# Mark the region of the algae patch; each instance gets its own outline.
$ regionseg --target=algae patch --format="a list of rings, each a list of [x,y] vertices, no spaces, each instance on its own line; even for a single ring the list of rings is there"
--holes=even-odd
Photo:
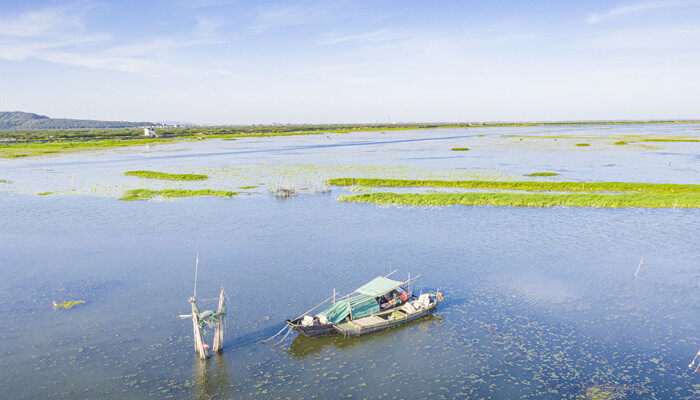
[[[464,147],[454,147],[456,148],[451,148],[451,151],[468,151],[471,149]]]

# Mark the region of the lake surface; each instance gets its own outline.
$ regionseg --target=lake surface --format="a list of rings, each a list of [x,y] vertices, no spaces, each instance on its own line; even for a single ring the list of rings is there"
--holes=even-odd
[[[0,161],[0,194],[0,396],[15,399],[51,398],[408,398],[575,399],[604,390],[629,399],[693,399],[700,393],[700,376],[687,367],[700,348],[700,211],[696,209],[638,209],[482,207],[385,207],[336,201],[343,189],[279,199],[266,192],[265,183],[288,180],[301,184],[331,177],[372,176],[522,179],[525,173],[543,171],[561,172],[560,180],[700,183],[700,155],[698,143],[663,143],[652,149],[605,147],[593,141],[590,149],[573,149],[567,144],[525,145],[499,135],[555,133],[585,135],[698,135],[694,125],[644,125],[640,126],[453,129],[202,141],[134,149]],[[395,278],[419,275],[422,290],[440,290],[447,296],[434,316],[367,337],[307,339],[290,335],[279,348],[257,343],[282,329],[282,319],[296,316],[330,296],[334,289],[345,293],[395,268]],[[198,295],[215,298],[222,284],[230,297],[223,353],[203,362],[192,351],[191,323],[177,316],[189,312],[196,251],[200,254]],[[144,202],[123,202],[115,199],[127,188],[234,188],[252,184],[260,186],[234,198],[190,198]],[[153,182],[121,175],[132,169],[211,173],[211,182]],[[72,310],[52,310],[51,301],[86,300]],[[449,152],[450,147],[471,147],[469,152]],[[57,195],[36,196],[48,190]],[[634,279],[641,258],[645,261]]]

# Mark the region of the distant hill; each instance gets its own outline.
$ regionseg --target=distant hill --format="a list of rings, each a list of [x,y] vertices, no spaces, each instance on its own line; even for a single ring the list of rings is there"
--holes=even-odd
[[[37,114],[18,111],[6,112],[0,111],[0,130],[42,130],[65,129],[98,129],[121,128],[126,128],[155,125],[162,125],[149,122],[107,121],[52,118]]]

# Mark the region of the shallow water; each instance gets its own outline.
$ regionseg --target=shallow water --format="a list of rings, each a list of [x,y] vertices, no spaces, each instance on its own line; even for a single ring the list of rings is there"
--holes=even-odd
[[[262,188],[232,199],[194,198],[145,202],[119,202],[115,198],[127,187],[222,187],[274,179],[318,179],[342,176],[475,176],[515,177],[541,169],[564,173],[559,179],[700,183],[697,144],[674,143],[657,150],[606,150],[590,151],[506,149],[475,136],[536,132],[536,128],[491,128],[340,135],[205,141],[152,147],[149,154],[125,150],[0,162],[0,177],[13,182],[0,187],[0,383],[6,398],[310,398],[314,397],[551,399],[578,398],[593,388],[613,389],[627,398],[688,399],[698,395],[700,377],[686,367],[700,347],[698,339],[700,320],[699,211],[695,209],[631,209],[480,207],[384,207],[335,201],[341,190],[277,200]],[[447,297],[434,316],[367,337],[347,339],[338,336],[314,340],[288,337],[283,348],[255,343],[279,331],[283,319],[299,314],[332,294],[333,288],[344,293],[395,268],[397,278],[420,274],[423,291],[440,289]],[[203,363],[192,352],[191,324],[176,317],[190,310],[186,300],[192,290],[194,254],[200,252],[199,296],[215,297],[223,284],[230,298],[224,353]],[[213,171],[213,183],[150,182],[120,175],[129,168],[174,171]],[[614,127],[616,134],[638,134],[640,129],[678,133],[681,126]],[[82,299],[88,302],[69,310],[52,311],[51,301]],[[448,147],[484,140],[482,148],[454,155]],[[39,197],[28,193],[53,189],[63,195]],[[634,275],[641,257],[645,259],[636,280]]]

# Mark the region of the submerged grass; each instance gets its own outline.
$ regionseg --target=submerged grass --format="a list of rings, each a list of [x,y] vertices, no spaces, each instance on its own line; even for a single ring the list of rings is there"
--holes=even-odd
[[[687,193],[672,194],[668,193],[629,193],[612,195],[608,194],[586,193],[553,194],[543,193],[473,193],[391,193],[383,192],[344,196],[339,197],[339,201],[372,203],[377,204],[394,204],[424,206],[474,205],[541,207],[566,206],[579,207],[608,207],[612,208],[629,207],[662,208],[670,207],[691,208],[700,207],[700,195]]]
[[[194,174],[175,174],[156,171],[140,170],[135,171],[128,171],[124,173],[124,175],[131,176],[135,176],[143,178],[152,179],[172,180],[187,181],[193,181],[204,180],[208,179],[208,175]]]
[[[531,173],[524,175],[527,176],[556,176],[560,175],[559,173],[547,172],[533,172],[535,173]]]
[[[204,189],[196,190],[174,189],[155,190],[145,189],[134,189],[126,192],[124,196],[118,199],[124,201],[138,201],[149,200],[156,196],[168,198],[187,197],[212,196],[228,198],[236,196],[239,192],[231,191]]]
[[[453,187],[471,189],[494,189],[540,191],[598,192],[605,191],[628,192],[675,193],[700,193],[700,185],[694,184],[665,184],[621,182],[551,182],[529,181],[495,181],[473,180],[460,181],[438,180],[414,180],[367,178],[339,178],[327,180],[327,183],[337,186],[355,186],[408,187]]]

